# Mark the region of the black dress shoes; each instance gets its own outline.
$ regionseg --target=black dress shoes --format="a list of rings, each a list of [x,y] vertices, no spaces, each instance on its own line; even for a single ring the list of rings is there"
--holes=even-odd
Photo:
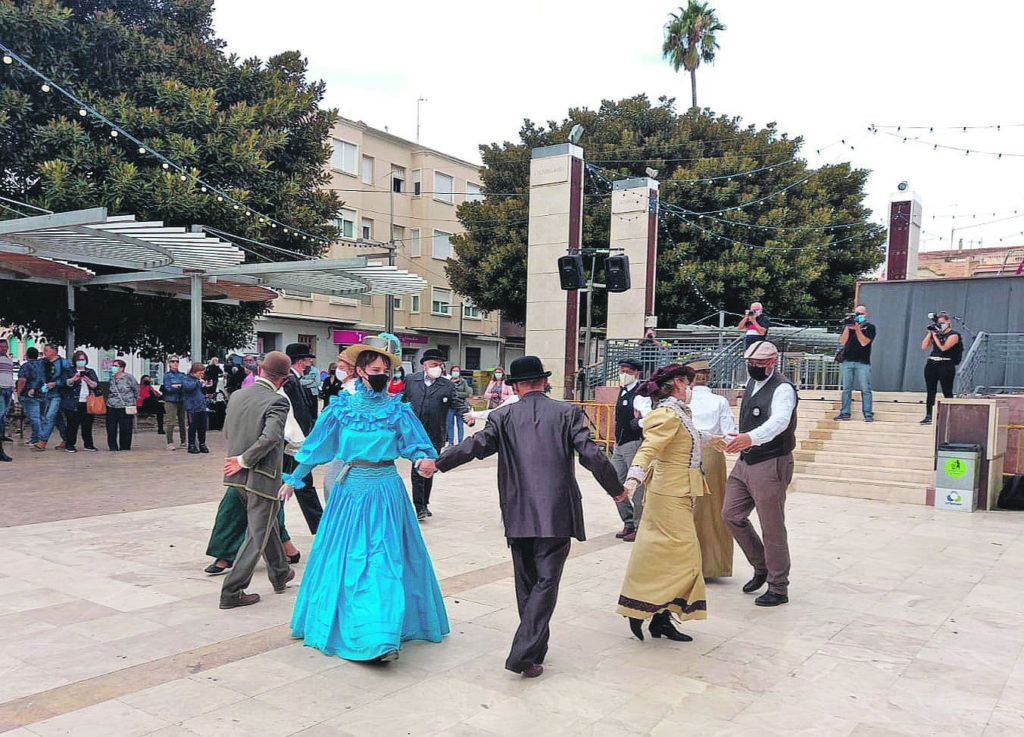
[[[664,611],[653,616],[649,628],[650,633],[653,638],[665,637],[670,640],[681,642],[687,642],[692,641],[692,637],[676,630],[673,625],[670,612]]]
[[[644,637],[642,629],[643,622],[644,620],[638,618],[628,617],[631,632],[639,641],[644,641]]]
[[[789,599],[787,595],[769,591],[755,599],[755,605],[763,607],[773,607],[788,603]]]
[[[745,593],[753,593],[760,589],[764,585],[767,580],[767,574],[758,574],[756,572],[752,579],[742,586],[742,591]]]
[[[216,561],[204,569],[204,573],[211,575],[220,575],[226,573],[232,566],[234,562],[228,561],[226,566],[217,566]]]
[[[294,555],[286,555],[288,562],[293,565],[299,563],[301,559],[301,551],[297,551]]]

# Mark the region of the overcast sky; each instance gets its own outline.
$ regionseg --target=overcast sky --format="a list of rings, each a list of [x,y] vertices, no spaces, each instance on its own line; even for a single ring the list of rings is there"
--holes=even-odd
[[[790,135],[803,135],[811,164],[846,160],[872,170],[867,200],[880,220],[898,183],[907,180],[923,201],[925,248],[948,247],[951,227],[1001,221],[956,232],[954,239],[987,246],[1024,244],[1024,113],[1020,91],[1022,3],[994,0],[954,3],[943,0],[868,0],[842,4],[825,0],[711,0],[727,30],[721,34],[718,61],[698,71],[698,104],[760,125],[774,120]],[[309,59],[311,76],[327,81],[327,103],[345,116],[414,140],[417,98],[423,95],[421,143],[477,163],[479,143],[517,139],[522,120],[561,120],[571,106],[597,107],[601,101],[646,93],[653,101],[663,94],[679,98],[681,110],[689,106],[689,76],[675,73],[660,57],[664,22],[679,3],[648,0],[571,2],[560,0],[505,2],[470,0],[341,3],[324,0],[216,0],[215,28],[233,53],[264,58],[283,50],[298,49]],[[935,130],[901,131],[897,137],[866,132],[870,125],[935,126]],[[1002,125],[1001,131],[939,127]],[[902,142],[904,134],[927,143]],[[1004,152],[1003,159],[978,152]],[[944,145],[973,152],[940,149]]]

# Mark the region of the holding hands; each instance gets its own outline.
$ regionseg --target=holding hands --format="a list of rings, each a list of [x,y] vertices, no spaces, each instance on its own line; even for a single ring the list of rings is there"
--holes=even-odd
[[[292,497],[294,493],[294,487],[289,484],[285,483],[280,487],[278,494],[278,498],[282,501],[286,501]]]
[[[434,459],[424,458],[426,459],[421,459],[415,463],[415,468],[420,475],[425,478],[430,478],[436,471],[436,465]]]
[[[750,448],[753,444],[749,434],[745,433],[741,433],[732,438],[728,443],[725,449],[726,452],[731,453],[736,453]]]

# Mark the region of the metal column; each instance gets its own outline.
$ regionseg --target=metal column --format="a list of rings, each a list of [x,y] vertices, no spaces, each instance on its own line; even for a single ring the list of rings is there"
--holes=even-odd
[[[196,362],[202,361],[202,298],[203,278],[201,274],[190,274],[190,315],[191,321],[190,335],[191,361]]]
[[[67,306],[66,341],[66,354],[69,355],[76,349],[75,342],[76,338],[75,333],[75,288],[70,281],[66,282]]]

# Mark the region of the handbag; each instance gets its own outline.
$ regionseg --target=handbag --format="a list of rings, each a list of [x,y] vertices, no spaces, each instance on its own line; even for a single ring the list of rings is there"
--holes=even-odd
[[[124,411],[126,415],[132,416],[136,415],[138,410],[136,405],[125,402],[123,397],[120,393],[120,389],[117,389],[117,393],[118,397],[122,402]],[[113,382],[111,382],[111,386],[113,389]]]
[[[90,393],[88,396],[86,401],[88,414],[99,415],[106,413],[106,404],[105,399],[101,396]]]
[[[845,361],[845,351],[846,345],[842,345],[837,351],[834,358],[835,363],[840,364]]]

